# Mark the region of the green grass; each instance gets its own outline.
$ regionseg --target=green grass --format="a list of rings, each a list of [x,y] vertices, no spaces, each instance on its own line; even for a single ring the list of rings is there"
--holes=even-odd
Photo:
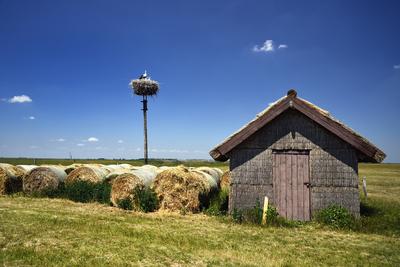
[[[235,224],[225,217],[212,217],[201,214],[183,216],[176,214],[158,212],[145,214],[125,211],[99,204],[82,204],[60,199],[29,198],[15,195],[0,198],[0,264],[6,266],[47,266],[51,265],[70,266],[84,265],[88,266],[121,265],[161,266],[165,265],[206,266],[220,265],[237,266],[379,266],[400,266],[400,260],[400,164],[382,164],[380,165],[360,165],[360,177],[367,175],[369,197],[362,201],[367,204],[369,213],[361,219],[364,227],[358,231],[336,230],[313,222],[291,227],[266,227]]]

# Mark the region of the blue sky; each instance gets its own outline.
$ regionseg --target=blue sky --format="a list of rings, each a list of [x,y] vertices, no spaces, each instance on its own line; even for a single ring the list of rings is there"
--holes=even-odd
[[[75,157],[142,158],[142,118],[140,98],[132,95],[128,83],[146,70],[161,84],[159,96],[149,100],[149,137],[150,157],[177,158],[210,158],[207,151],[251,119],[269,104],[285,94],[289,88],[296,88],[299,96],[320,106],[373,142],[387,153],[387,162],[400,162],[399,122],[400,108],[400,37],[399,1],[162,1],[40,1],[0,0],[0,156],[68,157],[70,152]]]

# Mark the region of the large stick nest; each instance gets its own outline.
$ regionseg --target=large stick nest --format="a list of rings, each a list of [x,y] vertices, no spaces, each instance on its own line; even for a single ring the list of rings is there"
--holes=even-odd
[[[152,96],[157,94],[159,89],[159,85],[157,81],[152,80],[148,79],[134,79],[136,80],[132,80],[130,84],[133,89],[135,94],[137,95],[146,96]]]

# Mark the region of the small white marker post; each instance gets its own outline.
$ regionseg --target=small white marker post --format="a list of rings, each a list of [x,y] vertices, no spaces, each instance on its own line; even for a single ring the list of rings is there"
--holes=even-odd
[[[367,198],[367,186],[366,177],[364,176],[362,181],[364,196],[365,194],[365,198]]]
[[[267,216],[268,204],[268,198],[266,195],[264,199],[263,213],[262,220],[262,224],[265,225],[267,220]]]

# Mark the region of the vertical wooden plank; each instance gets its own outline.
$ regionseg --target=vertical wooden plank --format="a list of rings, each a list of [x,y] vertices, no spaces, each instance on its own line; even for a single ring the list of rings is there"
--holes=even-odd
[[[298,178],[297,165],[297,161],[298,155],[292,155],[292,200],[293,206],[292,204],[293,215],[293,219],[295,220],[299,220],[298,211]]]
[[[306,220],[310,220],[310,187],[304,186],[305,191],[304,198],[304,219]],[[309,176],[309,172],[308,163],[309,165],[308,155],[304,155],[303,158],[304,169],[303,174],[305,184],[310,182]]]
[[[291,153],[287,153],[286,156],[286,172],[287,170],[286,177],[286,186],[287,184],[286,192],[287,202],[286,200],[287,210],[287,218],[291,220],[293,219],[293,200],[292,174],[292,159],[294,155]]]
[[[302,155],[298,155],[297,159],[298,161],[297,166],[298,180],[298,216],[299,220],[304,221],[304,185],[303,164]]]
[[[273,185],[274,197],[273,202],[279,213],[279,186],[280,186],[278,182],[279,182],[277,178],[278,173],[277,170],[278,163],[277,158],[277,154],[275,153],[274,152],[272,156],[273,158]]]
[[[286,166],[286,159],[285,154],[281,154],[279,155],[280,159],[280,163],[279,170],[280,175],[279,177],[281,185],[280,192],[281,200],[280,205],[281,203],[281,215],[286,218],[287,217],[286,200],[286,170],[285,172]]]

